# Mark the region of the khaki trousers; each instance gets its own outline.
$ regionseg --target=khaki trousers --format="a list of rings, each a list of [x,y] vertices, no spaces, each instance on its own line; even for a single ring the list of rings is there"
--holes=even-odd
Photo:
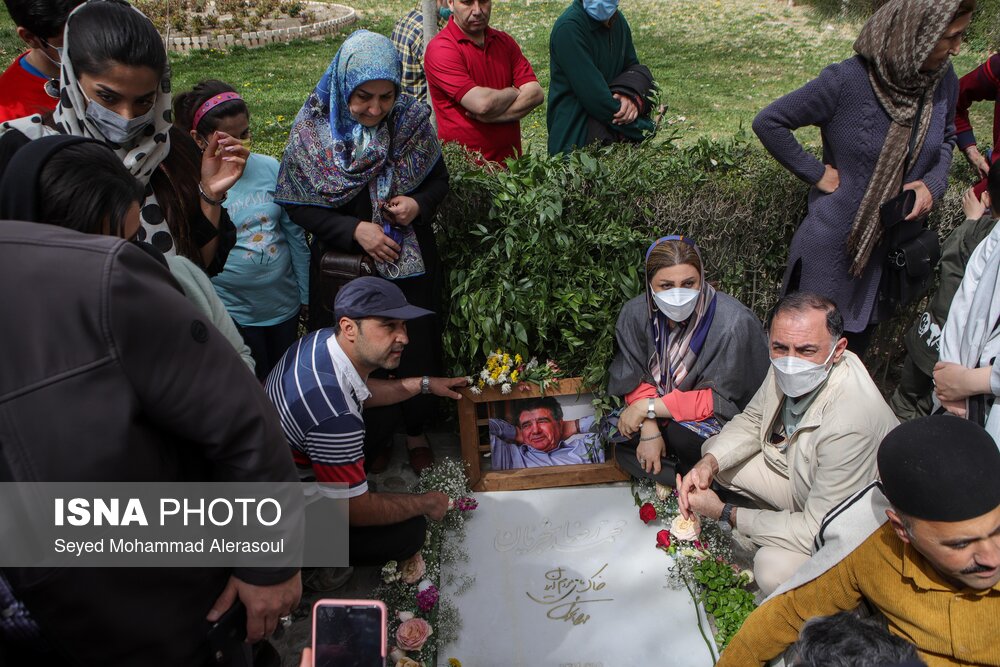
[[[768,464],[762,452],[740,464],[716,475],[716,481],[725,488],[750,498],[763,510],[776,510],[802,511],[795,506],[790,480]],[[774,546],[761,546],[754,556],[754,577],[762,593],[767,596],[785,581],[805,562],[810,559],[810,554]],[[737,510],[737,525],[739,525],[739,511]]]

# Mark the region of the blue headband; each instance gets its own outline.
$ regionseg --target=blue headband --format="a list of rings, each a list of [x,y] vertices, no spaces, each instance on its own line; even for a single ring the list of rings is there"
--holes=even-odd
[[[683,235],[668,235],[670,236],[665,236],[658,239],[647,249],[645,256],[645,261],[648,261],[651,252],[661,243],[669,241],[680,241],[696,249],[697,247],[694,241]]]

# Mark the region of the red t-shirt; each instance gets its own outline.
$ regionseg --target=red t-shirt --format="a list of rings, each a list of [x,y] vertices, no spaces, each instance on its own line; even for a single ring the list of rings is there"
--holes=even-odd
[[[44,89],[46,79],[30,72],[24,68],[21,61],[27,54],[27,52],[17,58],[0,77],[0,122],[54,110],[58,100],[48,95]]]
[[[443,30],[431,40],[426,49],[424,66],[438,127],[438,135],[442,142],[456,141],[472,149],[481,151],[486,159],[499,162],[522,151],[519,122],[485,123],[469,118],[459,101],[473,88],[478,86],[500,89],[520,86],[538,80],[530,64],[513,38],[501,31],[487,28],[483,48],[479,47],[461,31],[452,17]]]

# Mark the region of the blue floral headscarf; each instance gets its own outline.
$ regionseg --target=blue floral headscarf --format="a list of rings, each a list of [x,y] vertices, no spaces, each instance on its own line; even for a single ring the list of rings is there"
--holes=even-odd
[[[441,148],[430,120],[430,108],[406,94],[399,94],[391,111],[376,128],[366,128],[351,116],[348,101],[355,89],[369,80],[387,80],[395,83],[398,94],[401,77],[401,62],[392,43],[387,37],[360,29],[347,38],[295,119],[282,159],[277,182],[275,201],[284,204],[301,204],[335,208],[351,200],[366,187],[372,199],[373,222],[381,224],[381,203],[398,194],[406,194],[418,188],[441,156]]]

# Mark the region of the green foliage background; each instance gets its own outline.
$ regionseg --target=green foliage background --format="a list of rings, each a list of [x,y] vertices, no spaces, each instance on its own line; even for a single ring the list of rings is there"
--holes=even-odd
[[[614,347],[614,327],[621,306],[643,290],[642,267],[646,248],[656,237],[678,233],[690,236],[702,247],[707,279],[752,308],[763,320],[776,299],[792,234],[806,213],[808,187],[784,170],[754,139],[742,135],[721,142],[703,138],[683,148],[670,141],[586,151],[562,159],[531,153],[510,164],[509,172],[484,169],[452,146],[445,152],[453,182],[450,196],[438,211],[439,239],[446,272],[445,358],[454,373],[469,373],[483,365],[487,351],[501,347],[507,351],[555,359],[569,374],[582,376],[592,388],[604,388]],[[960,187],[953,187],[931,222],[944,234],[961,221]],[[899,353],[899,330],[909,322],[908,313],[882,328],[885,355]],[[963,162],[953,170],[962,183],[971,179]]]

